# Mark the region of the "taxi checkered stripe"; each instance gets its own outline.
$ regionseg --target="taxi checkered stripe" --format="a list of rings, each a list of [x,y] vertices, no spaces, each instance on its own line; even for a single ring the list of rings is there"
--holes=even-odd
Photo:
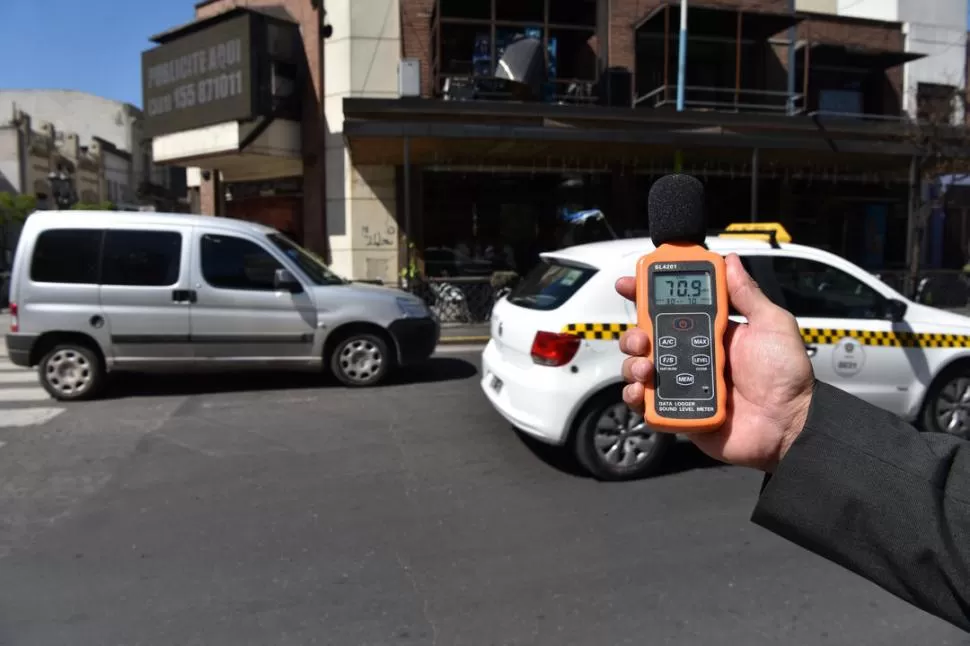
[[[620,323],[576,323],[569,324],[563,328],[563,332],[580,336],[585,339],[596,340],[618,340],[623,332],[633,326],[632,324]]]
[[[970,347],[970,335],[884,331],[806,328],[801,328],[801,334],[806,344],[827,345],[834,345],[844,338],[851,337],[866,346],[885,347],[951,348],[963,348]]]
[[[834,345],[844,338],[851,337],[866,346],[887,347],[950,348],[970,348],[970,335],[856,330],[842,329],[800,328],[804,343],[818,345]],[[635,325],[628,323],[573,323],[565,326],[561,332],[576,335],[588,340],[618,340],[624,331]]]

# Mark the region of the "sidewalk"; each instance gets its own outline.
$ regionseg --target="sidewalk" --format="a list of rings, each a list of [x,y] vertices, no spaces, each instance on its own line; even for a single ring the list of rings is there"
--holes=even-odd
[[[490,331],[490,327],[488,323],[481,323],[479,324],[446,324],[442,327],[439,342],[440,345],[457,344],[482,343],[488,342]]]

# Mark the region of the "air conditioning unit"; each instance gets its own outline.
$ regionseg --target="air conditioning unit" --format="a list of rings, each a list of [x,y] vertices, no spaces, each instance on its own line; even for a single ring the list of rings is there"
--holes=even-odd
[[[401,60],[398,67],[398,92],[401,97],[421,97],[421,78],[420,61],[417,59],[410,58]]]

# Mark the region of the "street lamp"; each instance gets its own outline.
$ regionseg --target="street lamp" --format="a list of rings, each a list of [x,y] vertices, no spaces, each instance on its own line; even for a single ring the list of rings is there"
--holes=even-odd
[[[70,176],[68,175],[59,167],[57,171],[51,171],[48,176],[51,193],[54,203],[57,209],[69,209],[77,200]]]

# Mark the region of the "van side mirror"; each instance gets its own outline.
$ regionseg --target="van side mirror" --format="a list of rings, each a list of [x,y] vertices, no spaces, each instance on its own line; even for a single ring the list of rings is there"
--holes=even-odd
[[[894,299],[890,299],[885,302],[884,313],[884,318],[895,322],[899,322],[903,320],[907,310],[907,306],[904,302]]]
[[[302,285],[293,275],[289,270],[282,268],[275,270],[274,277],[274,289],[282,291],[287,291],[293,293],[298,293],[303,291]]]

